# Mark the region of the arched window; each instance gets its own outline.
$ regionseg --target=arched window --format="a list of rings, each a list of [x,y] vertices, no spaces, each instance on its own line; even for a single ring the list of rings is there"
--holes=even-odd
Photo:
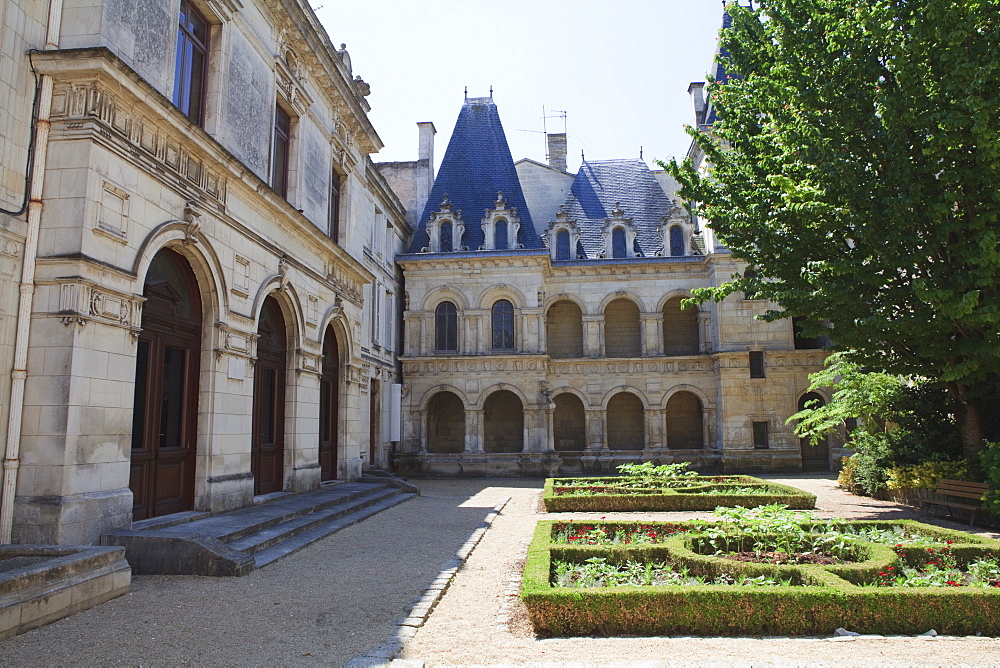
[[[572,260],[570,252],[570,233],[566,230],[558,230],[556,237],[556,260]]]
[[[625,229],[618,227],[612,231],[612,258],[618,259],[627,257],[626,240]]]
[[[452,233],[453,227],[450,222],[446,222],[440,225],[440,248],[441,252],[450,252],[454,250],[453,245],[453,235]]]
[[[465,413],[463,404],[460,398],[451,392],[443,391],[434,395],[428,403],[427,418],[428,425],[427,450],[431,453],[460,453],[464,451],[465,445]]]
[[[677,225],[670,227],[669,236],[670,256],[684,256],[684,237],[682,229]]]
[[[582,314],[580,307],[572,301],[562,300],[552,305],[547,312],[546,326],[547,351],[552,358],[576,358],[583,357],[583,337]]]
[[[702,406],[700,399],[692,393],[684,391],[680,391],[671,396],[667,403],[666,410],[667,447],[671,449],[700,449],[704,447],[703,429]]]
[[[457,352],[457,310],[455,305],[451,302],[446,301],[438,305],[435,310],[435,350],[442,352]]]
[[[699,353],[699,334],[698,313],[696,308],[681,309],[682,297],[676,297],[669,300],[663,307],[663,319],[664,355],[691,355]]]
[[[494,249],[506,249],[509,247],[508,238],[508,226],[507,221],[501,219],[496,221],[495,225],[494,242]]]
[[[604,329],[605,339],[605,357],[642,357],[641,344],[640,315],[638,306],[628,299],[621,298],[613,301],[605,308],[605,325]]]
[[[500,300],[495,303],[492,308],[492,350],[514,350],[514,317],[512,304],[506,300]]]

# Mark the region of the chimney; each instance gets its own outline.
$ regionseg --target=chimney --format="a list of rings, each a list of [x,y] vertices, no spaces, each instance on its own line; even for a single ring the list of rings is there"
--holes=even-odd
[[[550,167],[557,169],[563,172],[567,172],[567,137],[566,133],[551,133],[547,135],[547,143],[548,163]]]
[[[688,91],[692,100],[696,126],[700,126],[704,125],[705,119],[706,103],[704,95],[705,82],[692,82],[689,86]]]
[[[434,176],[434,137],[436,133],[436,128],[432,122],[418,122],[419,143],[418,148],[418,160],[427,160],[430,165],[430,178],[433,183]]]

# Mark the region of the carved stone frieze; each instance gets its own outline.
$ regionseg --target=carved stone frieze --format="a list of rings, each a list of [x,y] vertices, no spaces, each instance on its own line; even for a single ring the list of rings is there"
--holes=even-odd
[[[72,279],[58,282],[60,286],[58,318],[65,324],[77,324],[82,326],[92,321],[129,330],[136,337],[141,330],[142,304],[146,299],[139,295],[129,295],[110,290],[94,283],[80,279]]]
[[[98,80],[82,83],[66,83],[57,85],[53,93],[51,118],[54,123],[65,123],[69,129],[82,128],[88,121],[97,123],[97,131],[104,136],[115,137],[125,142],[130,153],[152,161],[167,171],[178,175],[190,186],[200,191],[206,198],[225,204],[226,178],[222,170],[208,166],[188,149],[186,137],[174,133],[167,125],[146,117],[132,109],[124,100],[119,90],[108,87]]]

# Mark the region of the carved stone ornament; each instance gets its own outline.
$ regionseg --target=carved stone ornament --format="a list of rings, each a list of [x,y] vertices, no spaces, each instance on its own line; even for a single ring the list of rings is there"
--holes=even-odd
[[[186,223],[184,244],[188,245],[197,243],[198,239],[198,235],[202,229],[201,212],[198,208],[198,203],[193,200],[188,200],[185,204],[183,219]]]
[[[279,291],[286,292],[290,286],[291,280],[289,273],[289,264],[286,258],[282,258],[279,262],[278,272],[280,277]]]

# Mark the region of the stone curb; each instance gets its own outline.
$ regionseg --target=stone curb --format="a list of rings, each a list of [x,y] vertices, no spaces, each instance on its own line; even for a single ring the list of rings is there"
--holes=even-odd
[[[438,574],[421,596],[417,598],[405,617],[396,622],[397,630],[388,641],[369,651],[352,659],[346,664],[346,668],[378,668],[386,666],[391,662],[397,666],[423,666],[423,662],[392,661],[393,659],[426,621],[435,607],[449,587],[457,574],[496,518],[512,497],[509,497],[495,505],[476,529],[454,555],[444,562]]]

